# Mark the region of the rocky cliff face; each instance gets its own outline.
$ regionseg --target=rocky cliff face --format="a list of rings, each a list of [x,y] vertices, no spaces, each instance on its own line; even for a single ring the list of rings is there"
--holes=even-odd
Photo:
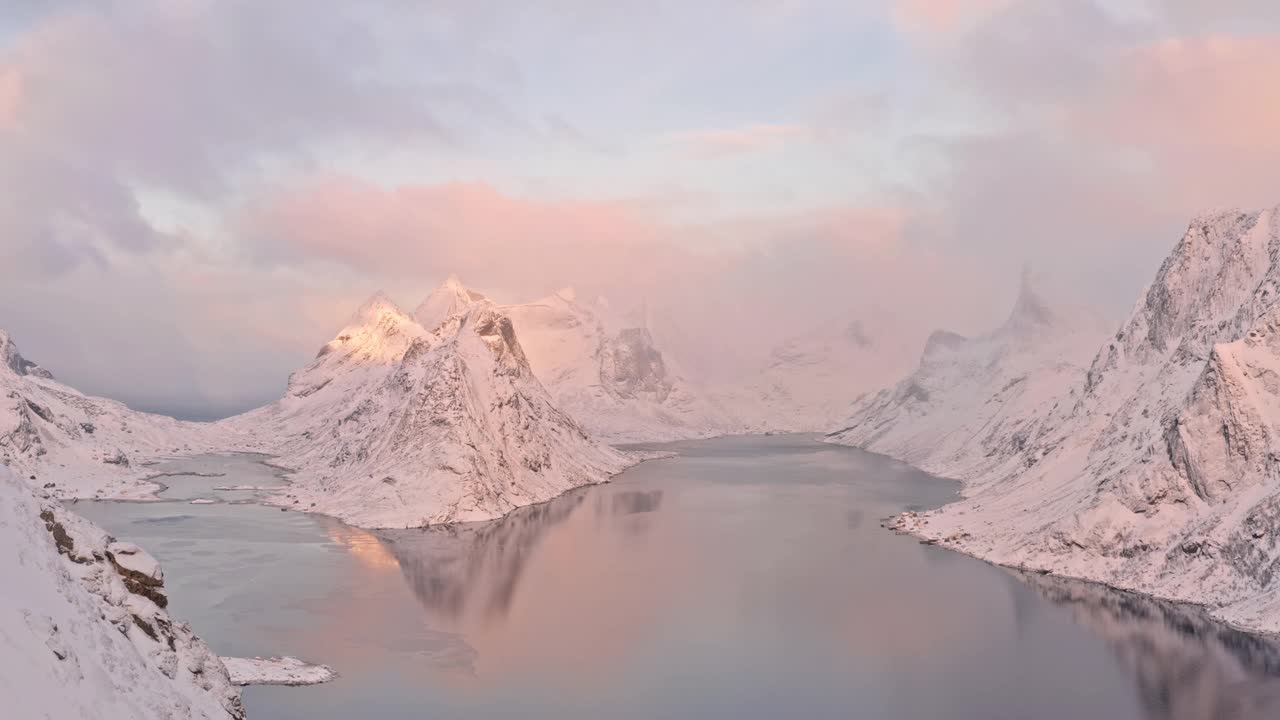
[[[332,515],[365,527],[406,527],[498,517],[517,507],[544,501],[577,486],[602,482],[632,462],[628,457],[591,439],[576,422],[556,408],[530,368],[512,321],[486,300],[472,302],[430,332],[384,298],[376,298],[359,310],[351,325],[323,348],[315,361],[292,377],[288,394],[276,404],[226,422],[279,441],[269,450],[280,455],[281,463],[298,471],[283,503]]]
[[[1004,453],[1008,462],[978,479],[966,501],[905,523],[911,529],[988,559],[1111,583],[1157,595],[1210,604],[1219,616],[1252,628],[1280,631],[1280,602],[1274,581],[1280,562],[1280,485],[1277,475],[1280,369],[1277,340],[1280,240],[1275,209],[1254,213],[1224,213],[1194,220],[1120,330],[1098,352],[1089,370],[1021,446]]]
[[[188,627],[167,615],[163,575],[155,560],[132,544],[119,542],[49,498],[37,496],[26,482],[0,467],[0,540],[7,549],[0,557],[6,600],[0,611],[0,674],[14,692],[6,693],[4,713],[11,718],[48,717],[105,720],[136,720],[177,718],[238,719],[245,717],[238,692],[231,684],[223,663]]]

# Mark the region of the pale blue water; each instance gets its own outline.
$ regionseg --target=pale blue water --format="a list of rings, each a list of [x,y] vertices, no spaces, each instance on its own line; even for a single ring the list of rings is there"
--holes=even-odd
[[[332,684],[308,688],[248,688],[244,698],[251,718],[857,718],[1011,720],[1280,718],[1280,653],[1273,644],[1205,622],[1197,613],[1078,583],[1025,577],[885,531],[878,521],[905,508],[933,507],[953,497],[955,486],[884,458],[820,443],[810,436],[726,438],[672,445],[682,456],[639,465],[608,485],[586,489],[494,522],[426,530],[369,533],[329,519],[243,503],[252,491],[216,491],[215,485],[272,485],[272,472],[248,456],[204,459],[184,466],[222,478],[167,478],[174,503],[78,503],[74,507],[118,536],[139,542],[163,560],[174,614],[189,621],[221,654],[291,654],[332,665],[342,676]],[[236,503],[189,505],[192,497],[234,498]]]

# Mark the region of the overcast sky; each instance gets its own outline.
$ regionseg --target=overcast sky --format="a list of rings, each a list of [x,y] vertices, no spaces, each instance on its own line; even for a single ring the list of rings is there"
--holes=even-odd
[[[583,297],[607,296],[615,307],[646,302],[711,348],[739,357],[798,333],[859,319],[880,333],[922,339],[933,326],[978,333],[997,324],[1010,307],[1024,263],[1065,293],[1118,316],[1132,303],[1191,218],[1204,210],[1280,203],[1280,10],[1271,0],[1117,0],[831,0],[587,0],[316,3],[312,0],[7,0],[0,12],[0,319],[28,355],[77,387],[143,407],[198,417],[224,414],[270,400],[367,295],[381,288],[409,307],[450,273],[504,301],[531,299],[570,285]]]

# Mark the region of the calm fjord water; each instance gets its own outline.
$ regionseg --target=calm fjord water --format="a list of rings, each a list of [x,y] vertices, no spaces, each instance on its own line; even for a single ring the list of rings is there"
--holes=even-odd
[[[248,688],[244,700],[252,720],[339,718],[866,718],[978,720],[1280,718],[1280,647],[1205,621],[1199,613],[1080,583],[1016,574],[881,529],[879,520],[903,509],[937,506],[953,497],[956,486],[882,457],[820,443],[810,436],[732,438],[672,444],[680,457],[641,464],[607,485],[584,489],[493,522],[409,531],[363,531],[330,519],[244,503],[249,491],[216,491],[214,486],[262,486],[276,483],[269,469],[247,456],[202,458],[165,468],[214,474],[217,478],[169,477],[165,503],[77,503],[74,508],[118,536],[143,544],[164,563],[174,616],[187,620],[224,655],[291,654],[332,665],[342,676],[332,684],[308,688]],[[191,506],[193,497],[220,497],[233,502]]]

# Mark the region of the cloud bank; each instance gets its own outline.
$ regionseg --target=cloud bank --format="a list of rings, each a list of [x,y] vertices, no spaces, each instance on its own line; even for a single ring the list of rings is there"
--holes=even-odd
[[[1028,263],[1076,297],[1124,310],[1191,216],[1209,208],[1277,203],[1280,105],[1280,10],[1265,2],[968,0],[840,3],[817,0],[687,3],[549,4],[372,1],[318,12],[313,3],[191,0],[8,4],[0,14],[0,291],[0,321],[33,356],[78,386],[144,407],[200,417],[225,414],[270,398],[363,297],[382,287],[408,305],[451,272],[504,300],[527,300],[572,284],[582,297],[607,296],[613,305],[656,308],[694,342],[681,350],[707,375],[743,373],[775,343],[816,328],[860,319],[899,345],[919,344],[934,326],[976,333],[999,322]]]

